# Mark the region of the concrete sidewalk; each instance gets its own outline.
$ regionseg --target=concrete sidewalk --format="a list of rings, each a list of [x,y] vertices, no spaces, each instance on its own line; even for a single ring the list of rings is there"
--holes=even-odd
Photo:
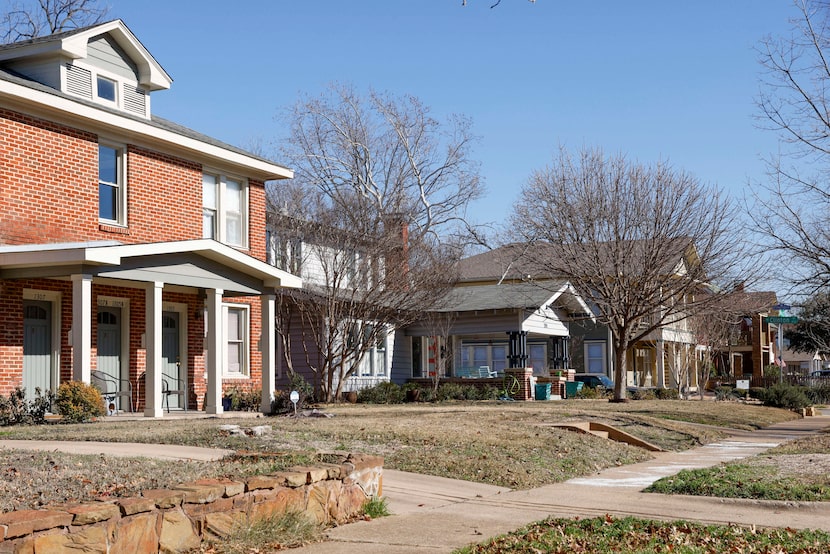
[[[294,550],[299,554],[347,553],[425,553],[448,552],[460,547],[511,531],[549,516],[566,517],[591,517],[609,514],[619,516],[630,515],[653,519],[680,519],[711,523],[733,523],[773,527],[812,528],[830,531],[830,503],[806,503],[737,500],[652,494],[638,492],[653,481],[686,468],[708,467],[726,461],[752,456],[783,442],[818,432],[830,426],[830,417],[818,416],[775,425],[755,432],[740,432],[727,440],[682,452],[659,453],[650,461],[606,470],[594,476],[575,479],[559,484],[523,491],[388,470],[384,471],[383,491],[393,516],[366,522],[360,522],[331,529],[328,533],[329,541]]]

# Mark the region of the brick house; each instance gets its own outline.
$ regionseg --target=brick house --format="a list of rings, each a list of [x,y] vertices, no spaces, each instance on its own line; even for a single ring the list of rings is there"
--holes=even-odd
[[[151,94],[170,88],[171,78],[120,19],[115,21],[0,47],[0,373],[0,395],[24,385],[30,397],[36,387],[54,390],[64,380],[90,381],[95,374],[106,376],[129,394],[115,399],[119,410],[142,405],[146,416],[161,417],[165,407],[222,412],[222,389],[235,385],[262,392],[262,408],[269,411],[275,380],[274,298],[279,288],[301,286],[299,278],[265,263],[265,181],[292,178],[291,170],[151,114]],[[171,387],[183,392],[171,397]]]

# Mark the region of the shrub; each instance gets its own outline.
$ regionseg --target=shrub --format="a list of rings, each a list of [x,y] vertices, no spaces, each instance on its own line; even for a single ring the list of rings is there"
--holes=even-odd
[[[314,386],[306,380],[303,376],[295,372],[289,377],[289,395],[291,391],[297,391],[299,396],[297,407],[299,409],[303,408],[305,404],[313,402],[314,396]],[[293,406],[289,399],[288,404],[293,407]]]
[[[4,397],[0,397],[0,425],[5,426],[23,424],[41,424],[45,422],[45,415],[51,410],[51,406],[54,396],[52,392],[48,391],[43,395],[39,387],[35,389],[36,393],[36,398],[30,401],[26,400],[25,388],[17,387],[9,394],[8,398]]]
[[[364,389],[358,392],[358,402],[373,404],[396,404],[403,403],[404,397],[404,392],[397,384],[390,382],[382,382],[372,387]]]
[[[586,387],[584,386],[576,392],[575,398],[580,399],[599,399],[608,398],[612,392],[602,387]]]
[[[780,369],[777,365],[771,364],[763,367],[763,377],[767,379],[780,379]]]
[[[781,383],[769,387],[765,392],[762,399],[764,405],[794,410],[800,410],[810,405],[810,401],[805,393],[805,389],[802,387],[791,385],[785,383]]]
[[[245,411],[252,412],[259,411],[261,407],[261,389],[254,390],[252,387],[240,387],[235,385],[225,392],[225,397],[230,399],[230,409],[233,411]]]
[[[679,399],[679,393],[678,389],[672,388],[658,388],[655,392],[657,399],[664,400],[675,400]]]
[[[436,401],[461,400],[465,400],[465,391],[464,393],[465,386],[457,383],[441,383],[436,392]]]
[[[105,414],[105,406],[100,390],[93,386],[79,381],[66,381],[61,384],[58,389],[55,402],[59,412],[63,417],[64,421],[75,423],[86,422]]]
[[[729,386],[720,386],[715,389],[715,399],[718,401],[726,401],[733,400],[737,398],[735,389]]]
[[[812,404],[819,405],[830,404],[830,385],[823,384],[817,386],[806,388],[805,393]]]
[[[654,389],[648,388],[640,388],[636,389],[630,393],[630,398],[633,400],[653,400],[657,398],[657,394]]]

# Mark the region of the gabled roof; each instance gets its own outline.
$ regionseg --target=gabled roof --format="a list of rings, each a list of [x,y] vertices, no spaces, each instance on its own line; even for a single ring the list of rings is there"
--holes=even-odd
[[[546,242],[514,243],[463,259],[459,263],[460,280],[466,282],[480,282],[512,280],[540,280],[558,277],[550,274],[556,259],[562,256],[562,247]],[[697,258],[689,239],[681,237],[677,238],[667,238],[662,250],[675,253],[671,258],[659,261],[666,275],[684,270],[684,263],[688,257],[692,263],[696,263]],[[583,252],[593,258],[607,255],[609,262],[614,251],[613,244],[600,242],[575,245],[568,245],[568,252]],[[625,245],[627,254],[632,262],[646,263],[646,241],[627,241]],[[535,261],[543,259],[551,262],[541,265]]]
[[[151,143],[164,143],[202,157],[214,158],[218,164],[231,163],[242,168],[249,176],[265,180],[290,178],[294,176],[291,170],[266,159],[155,115],[150,120],[68,94],[8,70],[0,69],[0,104],[9,105],[12,101],[16,104],[33,105],[39,110],[43,110],[66,117],[83,119],[116,132],[130,132],[142,137]]]
[[[537,283],[509,283],[475,286],[458,286],[449,291],[434,312],[468,312],[498,310],[521,310],[536,311],[551,304],[564,309],[570,313],[580,312],[581,313],[590,312],[589,308],[566,281],[550,281],[541,286]]]
[[[140,84],[150,90],[168,89],[173,80],[162,67],[121,20],[117,19],[112,21],[55,34],[31,39],[0,46],[0,62],[20,59],[59,55],[74,59],[83,59],[87,57],[87,48],[89,39],[105,34],[114,40],[136,65],[138,69]]]

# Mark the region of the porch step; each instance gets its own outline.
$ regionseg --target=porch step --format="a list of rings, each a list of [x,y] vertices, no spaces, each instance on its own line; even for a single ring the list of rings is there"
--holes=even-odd
[[[552,427],[564,429],[584,434],[591,434],[599,437],[629,444],[650,451],[662,453],[663,449],[650,443],[609,425],[597,422],[589,421],[575,421],[556,424],[546,424]]]

